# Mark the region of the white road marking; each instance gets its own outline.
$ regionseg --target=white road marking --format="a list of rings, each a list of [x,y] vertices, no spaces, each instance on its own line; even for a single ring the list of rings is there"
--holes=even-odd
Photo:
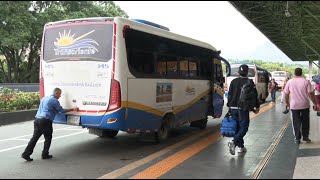
[[[11,140],[24,141],[29,141],[31,139],[11,139]]]
[[[88,132],[87,130],[83,130],[82,132],[79,132],[66,135],[55,137],[51,139],[60,139],[66,137],[75,135]],[[0,150],[0,153],[3,152],[15,149],[22,147],[24,147],[28,145],[26,144],[22,145],[21,145],[5,149]],[[40,143],[44,142],[44,140],[41,140],[37,142],[37,144]]]
[[[31,136],[34,134],[30,134],[26,135],[20,136],[4,139],[0,140],[0,142],[4,141],[13,140],[29,136]],[[69,130],[74,130],[83,131],[83,129],[72,129],[75,127],[65,127],[67,128],[55,129],[52,131],[56,132],[54,131]]]

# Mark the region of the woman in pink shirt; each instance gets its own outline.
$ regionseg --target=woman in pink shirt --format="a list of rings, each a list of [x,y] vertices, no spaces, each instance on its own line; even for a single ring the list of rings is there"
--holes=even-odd
[[[301,133],[303,137],[302,141],[311,142],[309,138],[310,120],[310,107],[309,98],[315,105],[315,98],[313,93],[313,89],[310,82],[303,77],[302,76],[302,68],[296,68],[294,77],[288,81],[283,91],[285,94],[285,101],[287,106],[290,107],[292,116],[292,125],[295,138],[295,143],[300,144]],[[288,102],[290,98],[290,103]],[[299,130],[302,129],[302,132]]]

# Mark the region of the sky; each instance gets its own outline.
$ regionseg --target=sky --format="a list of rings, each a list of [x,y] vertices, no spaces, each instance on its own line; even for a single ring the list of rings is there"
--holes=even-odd
[[[128,17],[134,19],[141,19],[149,21],[168,27],[171,32],[175,33],[206,42],[214,46],[217,50],[221,50],[221,56],[228,60],[229,59],[237,60],[254,59],[273,62],[298,63],[292,61],[253,25],[227,1],[114,1],[114,3],[127,13]]]

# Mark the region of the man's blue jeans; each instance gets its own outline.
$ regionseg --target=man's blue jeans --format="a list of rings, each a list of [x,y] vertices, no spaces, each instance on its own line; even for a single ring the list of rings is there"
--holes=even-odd
[[[244,146],[244,141],[243,139],[246,134],[248,130],[250,121],[249,118],[249,111],[247,111],[239,109],[231,109],[231,113],[233,118],[237,121],[238,127],[238,131],[234,137],[234,139],[233,140],[235,145],[241,148],[245,147]]]
[[[276,99],[276,91],[272,91],[271,94],[271,98],[274,103]]]

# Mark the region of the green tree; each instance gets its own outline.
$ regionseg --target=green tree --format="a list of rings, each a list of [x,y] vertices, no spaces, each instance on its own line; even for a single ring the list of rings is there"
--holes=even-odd
[[[307,65],[295,64],[290,64],[279,62],[270,62],[259,60],[243,60],[239,61],[231,59],[228,59],[228,60],[231,64],[233,63],[246,62],[250,63],[254,63],[270,72],[275,71],[285,71],[289,72],[291,76],[295,74],[294,73],[295,68],[299,67],[302,68],[303,72],[303,75],[307,75],[309,71],[309,67]],[[312,75],[316,75],[317,73],[317,67],[313,67],[312,71]]]
[[[40,52],[43,29],[44,25],[48,22],[68,19],[90,17],[113,17],[117,16],[124,17],[128,17],[126,13],[117,6],[111,1],[0,1],[0,72],[1,82],[17,83],[22,82],[38,82]]]

